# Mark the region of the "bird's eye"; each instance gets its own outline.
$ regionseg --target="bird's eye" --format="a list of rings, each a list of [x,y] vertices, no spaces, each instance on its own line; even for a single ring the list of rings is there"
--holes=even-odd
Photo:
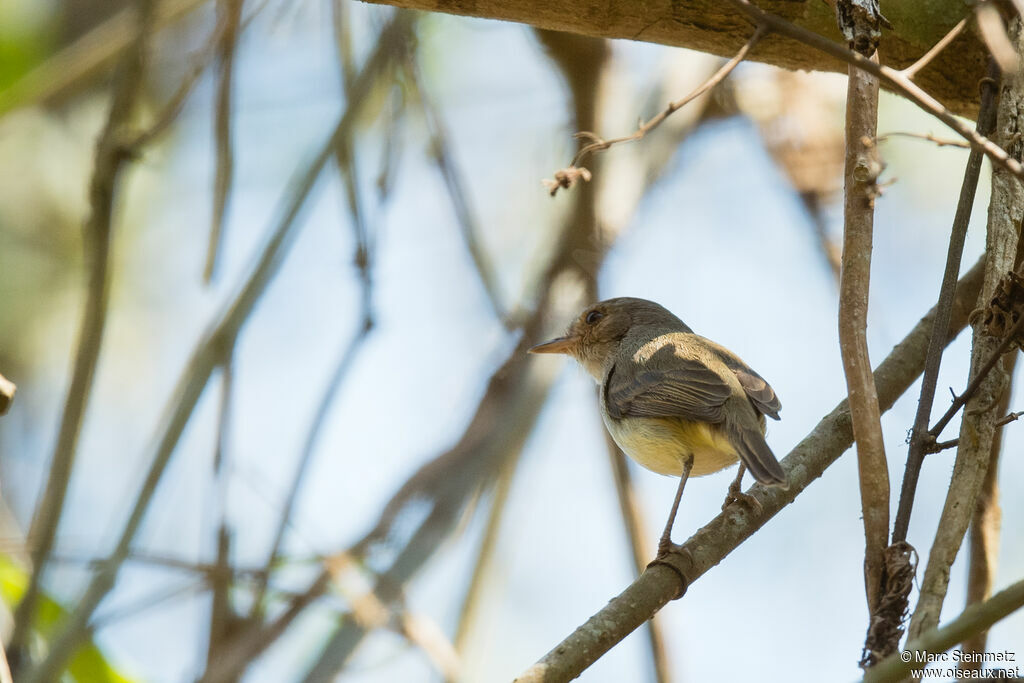
[[[591,310],[593,311],[588,312],[585,318],[585,322],[590,325],[597,323],[603,316],[602,312],[595,310]]]

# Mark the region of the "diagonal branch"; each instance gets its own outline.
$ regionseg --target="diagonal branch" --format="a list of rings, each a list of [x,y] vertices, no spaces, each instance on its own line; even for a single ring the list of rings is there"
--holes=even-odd
[[[76,608],[52,642],[47,657],[24,677],[24,683],[42,683],[54,680],[87,632],[87,626],[96,608],[113,587],[120,568],[129,552],[172,454],[213,371],[223,360],[261,296],[278,270],[292,241],[300,213],[339,141],[349,135],[370,89],[381,71],[393,61],[395,53],[407,47],[411,20],[407,14],[398,13],[381,34],[378,44],[353,88],[360,96],[352,100],[354,106],[347,108],[315,157],[297,176],[284,201],[267,244],[245,283],[211,328],[198,343],[179,381],[158,432],[149,470],[114,550],[103,567],[95,574]]]
[[[203,275],[204,282],[210,283],[215,275],[221,246],[226,210],[234,172],[234,158],[231,129],[233,80],[234,68],[244,0],[217,0],[218,25],[222,27],[218,49],[218,80],[214,121],[216,148],[216,166],[214,186],[213,211],[209,241]]]
[[[588,155],[608,149],[617,144],[640,140],[657,127],[666,119],[674,113],[702,95],[708,92],[727,78],[732,72],[747,56],[752,49],[768,33],[765,28],[758,26],[751,37],[736,54],[700,85],[681,99],[670,102],[664,110],[639,126],[635,132],[629,135],[606,140],[591,132],[582,131],[576,134],[577,138],[590,141],[580,148],[571,162],[569,167],[577,167]]]
[[[778,16],[765,12],[747,0],[726,0],[757,25],[766,25],[774,32],[787,36],[854,66],[876,77],[885,85],[944,123],[969,142],[973,148],[980,149],[993,163],[1019,178],[1024,179],[1024,167],[1019,160],[1012,157],[1001,147],[975,130],[899,71],[879,64],[826,38],[793,24]]]
[[[80,325],[74,364],[62,414],[45,489],[37,504],[28,536],[35,541],[32,551],[32,572],[28,586],[15,612],[15,626],[9,644],[15,670],[22,664],[22,652],[35,619],[35,612],[42,577],[54,545],[72,472],[76,450],[91,392],[102,345],[108,310],[111,280],[109,263],[114,222],[115,199],[126,157],[121,143],[125,128],[130,122],[142,86],[155,2],[148,0],[139,5],[136,39],[125,58],[114,84],[108,116],[96,145],[94,169],[89,188],[90,211],[84,227],[85,261],[88,273],[85,307]]]
[[[789,481],[789,489],[755,486],[749,491],[760,504],[757,511],[749,511],[734,505],[716,517],[668,556],[663,563],[652,565],[633,583],[517,679],[518,683],[553,683],[574,678],[718,563],[790,503],[852,445],[853,436],[848,404],[845,399],[811,431],[782,462]],[[874,376],[881,408],[887,410],[921,373],[936,309],[932,309],[876,369]],[[960,281],[956,298],[956,307],[947,342],[965,326],[981,285],[984,264],[978,263]]]
[[[915,654],[944,652],[977,634],[988,630],[992,625],[1024,606],[1024,580],[1021,580],[982,603],[969,606],[955,619],[943,627],[932,629],[907,643],[903,653],[912,653],[905,663],[899,654],[894,654],[871,669],[864,676],[863,683],[879,683],[905,680],[913,670],[924,668],[924,661],[915,661]]]

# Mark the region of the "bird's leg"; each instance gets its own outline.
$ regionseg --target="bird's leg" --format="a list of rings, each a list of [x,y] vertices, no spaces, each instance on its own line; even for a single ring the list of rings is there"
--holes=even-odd
[[[684,457],[682,470],[678,487],[668,520],[660,539],[658,546],[657,558],[661,558],[668,554],[671,544],[671,534],[673,526],[685,485],[693,465],[693,456],[690,454]]]
[[[760,510],[761,506],[758,500],[749,494],[743,493],[741,485],[746,469],[744,464],[740,462],[737,475],[733,482],[729,485],[727,495],[721,509],[724,510],[730,505],[734,503],[739,503],[747,506],[755,511]]]

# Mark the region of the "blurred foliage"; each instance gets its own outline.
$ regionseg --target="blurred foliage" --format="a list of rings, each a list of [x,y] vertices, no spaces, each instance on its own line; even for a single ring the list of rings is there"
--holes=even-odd
[[[66,675],[67,679],[76,683],[131,683],[135,680],[124,675],[110,665],[95,644],[89,642],[78,650],[69,663]],[[6,605],[12,609],[20,599],[27,585],[29,576],[27,572],[18,566],[8,556],[0,555],[0,596]],[[37,635],[45,640],[51,636],[55,627],[68,616],[67,610],[44,592],[39,602],[39,611],[36,623],[38,627]]]
[[[47,10],[48,3],[35,0],[7,0],[0,4],[0,92],[18,80],[50,54],[54,46],[53,13]]]

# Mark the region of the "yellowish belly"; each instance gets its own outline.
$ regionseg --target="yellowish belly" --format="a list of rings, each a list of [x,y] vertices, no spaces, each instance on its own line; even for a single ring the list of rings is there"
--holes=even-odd
[[[672,418],[627,418],[615,420],[606,417],[604,421],[609,432],[614,440],[627,455],[644,467],[660,474],[681,476],[684,456],[692,454],[694,461],[690,476],[700,476],[717,472],[737,462],[738,455],[720,428],[705,422],[696,422]]]

